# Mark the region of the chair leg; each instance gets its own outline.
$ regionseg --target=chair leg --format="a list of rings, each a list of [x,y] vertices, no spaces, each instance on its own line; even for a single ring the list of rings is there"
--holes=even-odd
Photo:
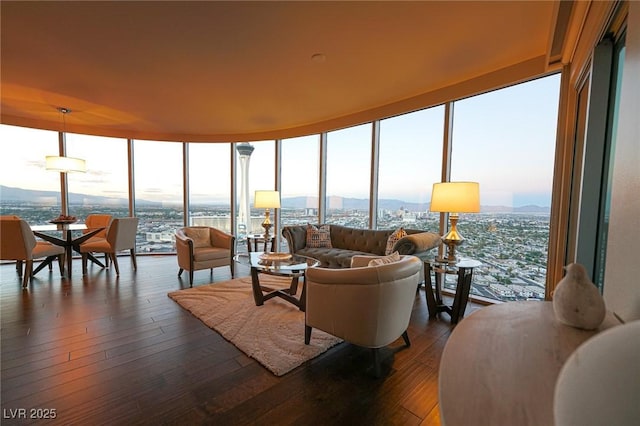
[[[25,263],[25,269],[24,271],[22,284],[23,288],[27,288],[28,286],[29,281],[32,281],[33,275],[33,261],[31,260],[26,260]]]
[[[379,378],[381,375],[380,357],[379,352],[379,348],[372,348],[373,359],[374,369],[374,374],[375,378]]]
[[[232,278],[235,278],[235,262],[232,260],[230,264],[230,269]]]
[[[59,256],[58,254],[58,264],[61,276],[64,276],[64,272],[65,256],[64,254],[60,254]]]
[[[22,260],[17,260],[16,263],[16,272],[18,273],[19,277],[22,277]]]
[[[86,253],[81,253],[82,263],[82,271],[83,275],[87,275],[87,267],[88,257]]]
[[[182,274],[184,270],[182,269],[184,268],[179,268],[178,275],[179,278]]]
[[[305,343],[307,346],[310,342],[311,335],[312,331],[312,327],[305,324]]]
[[[402,335],[403,338],[406,346],[408,347],[411,346],[411,342],[410,342],[408,334],[406,330],[405,331]]]
[[[119,267],[116,254],[114,251],[114,253],[110,253],[110,256],[113,264],[116,271],[116,275],[119,276]]]
[[[192,268],[190,271],[189,269],[189,279],[190,287],[192,287],[194,272]]]
[[[130,254],[132,262],[135,271],[136,269],[137,271],[137,264],[135,252],[135,249],[131,248],[133,249],[130,249]]]

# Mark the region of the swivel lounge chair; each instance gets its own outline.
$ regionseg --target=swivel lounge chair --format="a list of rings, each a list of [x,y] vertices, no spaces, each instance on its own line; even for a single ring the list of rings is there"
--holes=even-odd
[[[416,295],[416,291],[423,263],[415,256],[405,255],[398,261],[376,265],[369,262],[376,256],[354,256],[351,268],[334,269],[322,268],[311,268],[306,271],[306,294],[305,343],[310,344],[312,329],[316,328],[343,339],[353,344],[372,349],[374,364],[374,375],[379,378],[381,371],[379,353],[379,348],[386,346],[402,336],[407,347],[411,345],[407,330]]]

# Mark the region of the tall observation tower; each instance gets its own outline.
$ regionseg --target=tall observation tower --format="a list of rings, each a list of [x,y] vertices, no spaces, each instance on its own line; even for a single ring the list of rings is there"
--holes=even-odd
[[[249,165],[250,157],[254,149],[254,147],[248,143],[240,143],[236,147],[239,157],[241,172],[241,179],[239,203],[238,234],[251,232],[250,208],[249,191]]]

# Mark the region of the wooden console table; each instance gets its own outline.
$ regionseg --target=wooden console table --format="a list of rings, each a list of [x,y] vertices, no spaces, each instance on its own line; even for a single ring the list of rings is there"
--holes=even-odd
[[[441,424],[449,426],[486,425],[494,426],[507,425],[554,425],[553,404],[555,384],[562,366],[574,350],[588,339],[604,329],[621,324],[610,312],[598,330],[585,331],[562,324],[555,319],[552,302],[522,301],[488,306],[473,313],[454,329],[444,349],[439,370],[439,403]]]

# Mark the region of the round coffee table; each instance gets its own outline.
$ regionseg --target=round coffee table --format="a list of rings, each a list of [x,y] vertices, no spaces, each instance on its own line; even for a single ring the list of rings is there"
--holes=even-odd
[[[275,297],[280,297],[297,306],[301,311],[305,311],[306,295],[306,281],[304,277],[307,268],[317,266],[321,263],[317,260],[309,257],[298,255],[289,255],[284,253],[262,252],[252,252],[245,254],[239,254],[234,257],[234,261],[249,267],[251,272],[253,293],[256,306],[261,306],[265,301]],[[289,289],[275,289],[261,285],[259,281],[259,274],[266,274],[287,277],[291,277],[291,283]],[[302,276],[303,281],[302,284],[302,292],[300,298],[296,297],[299,280]]]

